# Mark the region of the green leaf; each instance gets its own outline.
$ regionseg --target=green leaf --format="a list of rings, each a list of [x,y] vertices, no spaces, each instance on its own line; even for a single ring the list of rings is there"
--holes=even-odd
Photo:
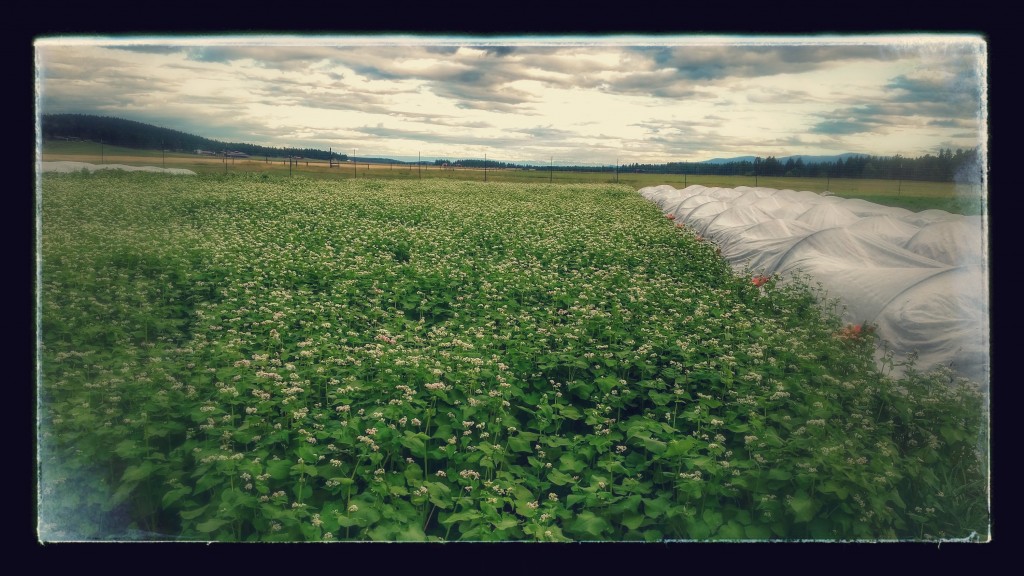
[[[643,532],[643,537],[646,542],[656,542],[662,540],[664,536],[662,532],[653,528],[652,530],[647,530]]]
[[[311,477],[319,475],[316,467],[312,465],[303,463],[304,464],[296,464],[290,468],[290,474],[293,476],[301,476],[304,474]]]
[[[965,435],[962,430],[947,426],[940,427],[940,433],[947,443],[955,443],[964,439]]]
[[[471,520],[475,520],[483,516],[482,512],[474,509],[455,513],[448,515],[440,520],[441,523],[447,525]]]
[[[211,473],[199,478],[194,487],[194,493],[198,494],[207,490],[221,483],[225,483],[225,479],[219,475]]]
[[[293,492],[295,496],[298,501],[303,501],[311,497],[313,492],[312,487],[307,483],[299,483],[297,482],[294,487]]]
[[[397,535],[397,540],[404,541],[426,541],[427,537],[422,528],[418,522],[411,522],[402,530]]]
[[[746,536],[743,526],[734,520],[731,520],[719,530],[717,535],[722,538],[733,540],[743,540]]]
[[[357,526],[360,524],[360,520],[356,518],[351,517],[344,515],[337,515],[337,521],[340,527],[349,528],[353,526]]]
[[[529,506],[532,501],[517,500],[514,505],[515,511],[518,514],[526,518],[533,518],[538,514],[538,510]]]
[[[519,522],[515,517],[506,515],[502,515],[501,519],[495,522],[491,522],[495,530],[507,530],[518,526]]]
[[[271,477],[277,480],[283,480],[289,478],[289,471],[292,465],[291,461],[285,460],[269,460],[266,464],[267,473],[271,474]]]
[[[688,459],[689,464],[688,469],[698,468],[707,471],[711,470],[710,466],[714,460],[710,457],[706,456],[702,456]]]
[[[316,452],[310,445],[304,445],[295,450],[297,457],[303,460],[308,463],[316,462],[317,458]]]
[[[207,533],[212,532],[218,529],[223,525],[228,523],[228,520],[217,518],[213,518],[198,524],[196,527],[199,531]]]
[[[594,386],[588,383],[580,381],[568,383],[568,390],[572,391],[577,398],[589,399],[594,390]]]
[[[624,514],[622,513],[628,512],[639,513],[642,500],[642,497],[638,494],[631,494],[608,506],[608,512],[613,515]],[[607,517],[609,515],[603,514]]]
[[[750,539],[765,540],[770,539],[772,532],[768,527],[757,524],[752,524],[744,527],[746,537]]]
[[[702,514],[702,518],[709,528],[709,529],[713,531],[722,525],[723,519],[721,512],[712,508],[706,508]]]
[[[429,498],[430,502],[442,509],[446,509],[453,505],[449,496],[450,492],[450,488],[445,484],[438,482],[429,482],[424,484],[428,487]]]
[[[408,448],[415,457],[422,458],[425,456],[427,448],[424,440],[429,438],[425,434],[419,433],[417,434],[410,431],[405,431],[403,436],[398,440],[404,447]]]
[[[599,538],[604,532],[610,528],[609,523],[603,518],[589,511],[584,511],[578,515],[576,519],[571,522],[570,526],[574,531],[597,538]]]
[[[906,504],[900,496],[898,490],[894,489],[890,492],[890,500],[897,505],[900,509],[906,509]]]
[[[546,476],[548,480],[556,485],[561,486],[572,482],[572,478],[556,469],[551,469]]]
[[[127,499],[139,484],[136,482],[130,482],[128,483],[122,483],[106,503],[104,507],[104,511],[109,511]]]
[[[205,510],[210,506],[208,504],[192,510],[182,511],[179,514],[182,519],[187,520],[191,520],[196,518],[205,512]]]
[[[570,405],[564,405],[559,407],[559,411],[560,415],[571,420],[577,420],[582,417],[582,413],[576,408]]]
[[[686,517],[686,523],[687,529],[690,539],[703,540],[709,538],[711,531],[704,521],[695,517]]]
[[[533,500],[533,496],[530,490],[521,484],[516,484],[512,486],[511,492],[514,498],[518,501],[524,502]]]
[[[789,504],[794,513],[796,521],[801,522],[808,522],[813,519],[817,508],[813,499],[804,492],[800,491],[792,499]]]
[[[702,488],[703,482],[695,481],[686,481],[677,485],[679,490],[692,498],[700,498],[702,494]]]
[[[709,399],[703,398],[699,399],[699,403],[710,408],[716,408],[722,406],[722,402],[713,398]]]
[[[406,465],[403,474],[407,482],[411,484],[423,480],[423,470],[417,463],[411,463]]]
[[[567,470],[568,472],[579,473],[587,468],[587,462],[576,459],[572,454],[565,453],[559,459],[560,464],[559,468],[563,470]]]
[[[664,455],[668,458],[689,454],[690,452],[697,443],[695,439],[689,436],[685,436],[678,439],[668,442]]]
[[[777,468],[772,468],[767,475],[768,478],[774,480],[788,480],[792,478],[791,474],[788,470]]]
[[[552,436],[546,436],[542,441],[545,446],[553,447],[566,446],[570,444],[569,440],[562,436],[558,436],[550,435]]]
[[[654,454],[661,454],[665,452],[667,448],[667,444],[662,441],[647,437],[648,438],[641,438],[645,448],[649,451]]]
[[[614,388],[619,385],[618,379],[612,376],[604,376],[594,380],[595,384],[599,387],[602,392],[607,393],[611,391]]]
[[[664,406],[674,399],[674,395],[666,393],[652,391],[648,394],[653,403],[659,406]]]
[[[647,516],[655,519],[663,515],[669,508],[672,504],[672,500],[667,494],[663,494],[655,498],[643,498],[643,509]]]
[[[750,428],[749,424],[744,423],[740,422],[732,422],[725,427],[732,432],[739,433],[743,433],[749,431]]]
[[[299,526],[301,532],[306,541],[318,541],[321,539],[322,535],[320,528],[308,523],[301,523]]]
[[[826,480],[820,485],[819,490],[824,493],[834,493],[841,499],[846,500],[849,494],[848,490],[832,480]]]
[[[121,478],[122,482],[138,482],[148,477],[153,472],[155,465],[149,461],[145,461],[138,466],[129,466],[124,472]]]
[[[632,530],[638,529],[644,522],[646,518],[643,514],[632,512],[628,512],[622,515],[621,524]]]
[[[127,459],[133,458],[141,454],[141,449],[135,441],[128,439],[129,440],[124,440],[117,444],[114,451],[120,457]]]
[[[183,487],[168,491],[163,497],[162,502],[162,507],[165,509],[185,495],[192,493],[192,488],[185,486]]]
[[[511,452],[532,452],[533,450],[530,442],[519,436],[513,436],[508,439],[508,447]]]

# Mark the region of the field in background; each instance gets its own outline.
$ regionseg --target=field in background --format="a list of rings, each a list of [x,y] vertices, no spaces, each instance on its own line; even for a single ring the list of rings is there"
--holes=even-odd
[[[756,186],[818,192],[828,191],[837,196],[863,199],[885,205],[902,207],[915,211],[939,209],[962,214],[982,214],[985,198],[981,189],[949,182],[903,181],[870,179],[765,177],[718,175],[695,175],[600,171],[586,172],[539,168],[534,170],[508,169],[443,168],[433,165],[390,164],[366,162],[336,164],[332,167],[324,160],[300,160],[289,163],[288,159],[271,157],[229,158],[202,156],[189,153],[138,150],[112,146],[101,147],[94,142],[45,142],[42,152],[42,161],[76,161],[100,164],[119,164],[189,169],[201,173],[250,172],[336,180],[360,178],[408,180],[429,179],[524,183],[617,183],[636,188],[666,184],[679,188],[697,184],[710,187]]]

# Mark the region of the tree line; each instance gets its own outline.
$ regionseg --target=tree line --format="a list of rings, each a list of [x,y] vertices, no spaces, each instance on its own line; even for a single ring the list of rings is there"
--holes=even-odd
[[[937,156],[929,154],[920,157],[855,155],[830,161],[806,163],[800,158],[788,158],[784,163],[772,156],[739,161],[716,163],[671,162],[664,164],[629,164],[621,167],[621,171],[675,174],[708,175],[727,175],[784,177],[837,178],[864,178],[902,180],[943,181],[980,181],[979,149],[946,149],[940,150]]]

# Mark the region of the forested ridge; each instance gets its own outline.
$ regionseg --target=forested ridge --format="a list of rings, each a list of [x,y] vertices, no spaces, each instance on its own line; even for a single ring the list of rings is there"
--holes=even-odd
[[[304,158],[326,160],[333,155],[334,160],[348,160],[347,155],[311,148],[273,147],[242,143],[227,143],[179,131],[125,119],[84,114],[44,114],[41,118],[41,132],[43,140],[57,140],[66,139],[91,141],[130,148],[189,152],[204,150],[219,153],[226,151],[240,152],[254,156],[300,156]]]

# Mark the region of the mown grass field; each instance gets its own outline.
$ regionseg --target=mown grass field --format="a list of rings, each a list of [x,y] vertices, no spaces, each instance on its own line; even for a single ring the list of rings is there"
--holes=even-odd
[[[361,178],[407,180],[436,179],[536,184],[549,183],[575,183],[620,184],[636,189],[664,184],[680,188],[693,184],[715,187],[761,186],[779,189],[807,190],[817,192],[829,191],[838,196],[864,199],[881,204],[906,208],[915,211],[935,208],[962,214],[981,214],[984,208],[984,196],[981,190],[948,182],[904,181],[870,179],[761,177],[706,175],[655,174],[606,171],[584,172],[550,170],[495,170],[469,169],[443,169],[436,166],[415,166],[400,164],[347,163],[330,167],[326,161],[302,160],[289,166],[287,159],[262,158],[230,159],[198,156],[186,153],[163,153],[151,150],[138,150],[106,146],[101,156],[99,144],[87,142],[48,142],[43,145],[43,161],[68,160],[95,163],[159,166],[190,169],[199,173],[250,173],[335,180],[357,179]]]
[[[985,399],[968,383],[941,372],[893,378],[876,367],[870,331],[852,333],[820,305],[812,286],[754,282],[733,272],[711,245],[663,217],[629,185],[374,180],[332,180],[235,173],[179,177],[142,173],[46,174],[42,179],[41,368],[39,385],[40,535],[42,539],[162,539],[232,541],[558,541],[988,539]]]

